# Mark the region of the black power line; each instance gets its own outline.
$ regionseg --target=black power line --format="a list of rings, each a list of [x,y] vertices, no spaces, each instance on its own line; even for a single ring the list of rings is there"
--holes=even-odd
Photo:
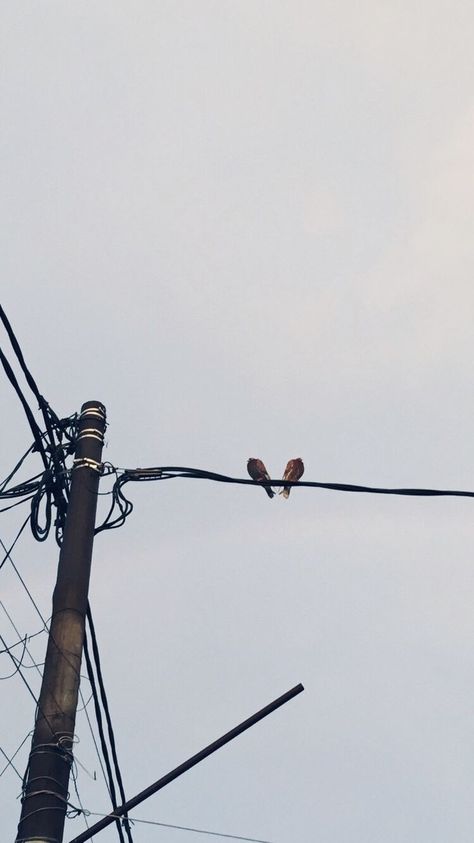
[[[301,487],[353,493],[423,497],[438,497],[445,496],[474,498],[474,491],[453,490],[426,488],[394,488],[314,481],[291,481],[280,479],[270,480],[264,483],[260,481],[247,478],[238,478],[202,469],[179,466],[161,466],[131,469],[117,468],[109,463],[104,463],[102,473],[106,476],[115,475],[115,480],[111,491],[107,493],[113,498],[110,509],[101,525],[95,529],[96,533],[109,529],[120,527],[133,510],[133,503],[124,495],[123,488],[128,482],[149,482],[176,479],[206,480],[226,484],[234,484],[250,486]]]
[[[104,684],[96,635],[89,603],[87,609],[87,618],[92,647],[94,666],[89,651],[87,632],[84,637],[84,653],[89,681],[90,681],[102,753],[108,776],[108,787],[114,811],[117,806],[118,802],[116,795],[113,772],[102,720],[101,704],[105,715],[114,769],[122,803],[126,801],[122,777],[117,755],[114,732],[111,720],[108,702]],[[129,843],[133,843],[130,825],[125,815],[123,823]],[[117,818],[116,825],[120,841],[124,843],[121,820]],[[100,694],[98,695],[94,672],[95,667]]]

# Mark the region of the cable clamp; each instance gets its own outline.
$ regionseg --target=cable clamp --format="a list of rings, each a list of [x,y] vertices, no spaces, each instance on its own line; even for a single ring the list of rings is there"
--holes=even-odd
[[[85,418],[91,416],[98,418],[104,421],[106,420],[105,410],[98,406],[96,407],[92,407],[82,411],[80,415],[80,419]]]
[[[100,474],[102,473],[103,464],[92,459],[84,457],[85,458],[80,458],[74,459],[73,464],[73,470],[80,468],[89,468],[96,471]]]
[[[98,440],[102,444],[104,440],[104,434],[99,430],[95,428],[85,428],[77,437],[76,441],[87,438],[92,438]]]

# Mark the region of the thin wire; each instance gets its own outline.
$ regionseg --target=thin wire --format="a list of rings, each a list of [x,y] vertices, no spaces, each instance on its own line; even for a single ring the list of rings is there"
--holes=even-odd
[[[244,841],[248,841],[248,843],[271,843],[271,841],[231,834],[211,831],[197,828],[167,823],[136,818],[137,817],[129,817],[130,822],[135,823],[139,823],[191,832],[205,835]],[[88,811],[88,816],[95,816],[104,818],[111,815],[101,814],[94,812]]]
[[[38,606],[26,584],[13,560],[11,556],[12,545],[11,549],[6,552],[6,558],[8,558],[15,572],[28,596],[31,602],[43,624],[45,631],[49,632],[49,628]],[[5,546],[2,540],[0,538],[0,544],[5,550]]]
[[[79,695],[89,728],[95,749],[106,787],[110,796],[110,791],[108,782],[98,747],[93,728],[87,708],[88,703],[86,704],[81,688],[79,686]],[[10,554],[19,536],[18,535],[10,549],[6,554],[4,561],[8,558],[12,565],[37,613],[43,624],[45,630],[49,633],[49,627],[38,606],[27,586],[20,574]],[[0,543],[4,549],[6,547],[0,538]],[[20,529],[23,530],[28,520],[27,520]],[[63,652],[64,659],[66,657]]]
[[[11,649],[13,649],[9,647],[2,651],[4,653],[8,653],[14,662],[16,666],[14,672],[6,676],[0,676],[0,682],[11,678],[17,674],[20,671],[21,667],[24,667],[23,662],[26,650],[26,636],[23,645],[23,651],[21,655],[20,659],[18,659],[11,653]]]
[[[18,532],[12,544],[8,550],[1,539],[0,544],[5,552],[5,556],[0,563],[0,569],[2,568],[6,560],[11,558],[10,554],[20,537],[28,522],[30,518],[29,514],[21,527]]]
[[[86,828],[89,829],[89,824],[87,816],[88,812],[84,809],[79,793],[77,783],[77,771],[75,768],[75,763],[73,763],[71,767],[71,773],[73,781],[74,787],[81,811],[84,818]],[[94,836],[92,836],[91,840],[94,840]]]
[[[35,633],[28,634],[16,641],[14,644],[10,645],[8,649],[11,650],[21,645],[26,640],[27,642],[36,637],[40,635],[44,634],[45,630],[41,629]],[[35,665],[34,660],[31,655],[27,648],[27,653],[30,657],[33,663],[29,667],[34,667]],[[8,614],[2,601],[0,601],[0,604],[8,616]],[[0,654],[7,651],[4,650],[0,650]],[[28,664],[23,666],[28,668]]]
[[[29,641],[33,638],[44,633],[47,629],[43,621],[43,628],[37,632],[29,635],[22,639],[20,633],[11,616],[7,610],[3,602],[0,599],[0,604],[7,617],[19,638],[19,639],[15,644],[11,645],[10,649],[17,646],[25,641]],[[40,665],[36,663],[28,647],[26,645],[26,651],[31,660],[32,664],[30,665],[22,665],[25,667],[35,667],[40,676],[43,676],[39,668]]]
[[[12,369],[6,357],[0,347],[0,361],[4,368],[6,374],[18,396],[22,405],[35,440],[35,448],[40,454],[45,468],[47,468],[47,456],[41,438],[41,432],[28,403],[20,387]]]
[[[62,446],[62,438],[66,424],[70,419],[60,421],[41,394],[35,381],[25,362],[22,350],[4,310],[0,305],[0,318],[8,335],[13,349],[29,387],[37,399],[43,418],[47,433],[43,435],[21,390],[8,360],[0,349],[0,358],[7,376],[12,384],[23,406],[35,439],[36,447],[40,452],[45,468],[45,473],[52,467],[50,474],[51,486],[47,493],[47,519],[45,528],[40,528],[33,518],[32,527],[36,540],[44,540],[49,532],[51,521],[49,517],[51,497],[56,507],[56,540],[61,543],[62,535],[68,503],[68,490],[66,477],[62,476],[65,466],[65,456]],[[43,437],[47,443],[46,449],[42,441]]]
[[[85,702],[83,706],[79,708],[77,708],[76,713],[79,713],[85,710],[90,703],[93,698],[93,694],[91,693],[87,701],[88,702]],[[82,675],[81,673],[81,678],[85,678],[88,679],[88,677]]]
[[[18,669],[17,672],[20,677],[27,688],[37,707],[48,726],[50,730],[53,737],[55,737],[55,732],[43,710],[41,708],[38,700],[25,677],[24,677],[20,667],[17,663],[17,661],[13,655],[10,652],[5,640],[0,633],[0,640],[5,648],[6,648],[13,662]]]
[[[126,802],[126,798],[123,783],[116,747],[115,736],[111,719],[108,701],[103,678],[98,645],[91,609],[89,601],[87,609],[87,618],[91,639],[92,649],[102,705],[106,720],[109,740],[115,773],[122,804]],[[133,843],[131,832],[128,822],[128,818],[126,814],[122,821],[129,843]],[[95,682],[93,683],[92,665],[90,659],[88,661],[88,670],[94,697],[96,696]],[[104,745],[105,739],[101,731],[101,740]],[[84,637],[84,645],[87,640],[87,636]],[[111,792],[113,790],[111,781]],[[97,699],[97,706],[99,702]]]
[[[9,766],[13,766],[12,761],[16,756],[21,749],[32,733],[30,731],[23,740],[20,745],[15,752],[10,758],[1,750],[3,754],[7,759],[8,763],[3,769],[0,773],[0,778],[9,767]],[[14,768],[20,777],[23,782],[23,776],[21,776],[15,768]]]
[[[23,781],[23,777],[19,772],[13,763],[13,758],[14,756],[11,758],[6,754],[2,747],[0,747],[0,751],[8,763],[7,764],[0,774],[0,777],[6,769],[11,766],[12,768],[17,774],[21,781]]]

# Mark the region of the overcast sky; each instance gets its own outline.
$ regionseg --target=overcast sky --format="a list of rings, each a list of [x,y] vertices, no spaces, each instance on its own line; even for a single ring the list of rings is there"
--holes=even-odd
[[[277,478],[290,457],[302,456],[310,480],[397,486],[429,486],[474,489],[473,370],[474,7],[468,0],[285,2],[278,0],[40,0],[3,0],[0,11],[1,99],[1,298],[40,389],[59,415],[71,414],[90,398],[104,402],[109,417],[105,458],[118,466],[187,465],[245,477],[247,457],[260,456]],[[127,487],[136,508],[124,527],[96,539],[90,594],[127,796],[132,796],[298,681],[306,692],[135,810],[136,817],[283,843],[471,843],[474,820],[474,548],[474,504],[467,499],[385,498],[306,489],[270,501],[261,489],[188,480]],[[49,617],[58,553],[53,539],[40,546],[25,532],[12,557],[45,617]],[[1,685],[0,747],[12,756],[33,726],[34,704],[18,674]],[[0,476],[6,476],[32,439],[21,408],[5,377],[1,377]],[[90,812],[107,813],[110,805],[84,712],[77,718],[80,799]],[[1,570],[0,598],[22,635],[36,633],[42,625],[10,564]],[[5,840],[15,839],[21,781],[10,768],[0,778],[0,809]],[[188,843],[204,836],[136,823],[134,843]],[[27,514],[20,508],[0,519],[0,539],[9,544]],[[18,638],[0,605],[0,632],[10,644]],[[86,827],[82,817],[67,821],[65,842]],[[44,660],[45,634],[30,642],[35,659]],[[36,693],[41,679],[32,667],[24,672]],[[23,775],[29,740],[14,760]],[[0,676],[11,674],[11,661],[0,654]],[[116,831],[107,829],[96,840],[115,841]]]

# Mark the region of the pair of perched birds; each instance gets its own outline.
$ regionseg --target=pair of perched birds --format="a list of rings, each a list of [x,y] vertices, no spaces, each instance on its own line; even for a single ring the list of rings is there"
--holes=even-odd
[[[263,461],[257,458],[249,458],[247,464],[247,469],[251,478],[259,482],[269,482],[270,478]],[[298,481],[304,473],[304,465],[301,458],[296,458],[288,461],[282,479],[287,481],[294,482]],[[279,494],[283,494],[285,498],[289,497],[291,486],[285,486],[280,490]],[[265,491],[271,499],[275,493],[269,486],[264,486]]]

